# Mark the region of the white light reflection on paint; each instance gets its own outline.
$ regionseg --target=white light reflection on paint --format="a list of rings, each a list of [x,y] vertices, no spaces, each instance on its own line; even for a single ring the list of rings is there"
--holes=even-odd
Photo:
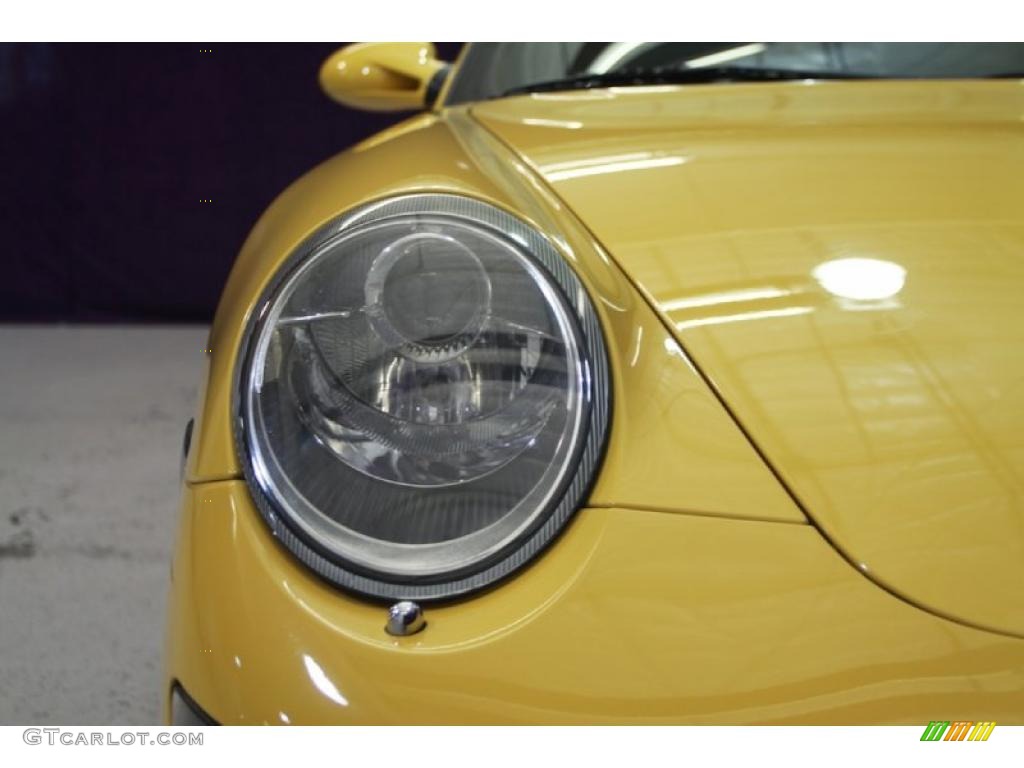
[[[893,298],[903,289],[906,278],[906,270],[901,266],[892,262],[871,258],[843,258],[822,263],[813,270],[812,274],[816,281],[829,293],[839,298],[862,302],[881,301]]]
[[[678,322],[674,325],[680,330],[692,327],[721,324],[769,318],[795,316],[808,314],[814,311],[814,307],[804,306],[796,306],[786,308],[757,311],[728,315],[701,318]]]
[[[662,303],[662,309],[669,312],[686,309],[711,306],[724,304],[780,298],[790,295],[792,291],[771,287],[766,288],[739,290],[706,294],[669,300]]]
[[[638,153],[632,155],[618,156],[555,164],[541,168],[548,180],[554,182],[574,178],[613,173],[631,170],[641,170],[682,165],[688,159],[680,156],[656,156],[649,153]]]
[[[636,340],[632,357],[630,364],[630,367],[635,367],[638,361],[641,349],[641,345],[643,334],[643,327],[638,325]]]
[[[304,654],[303,659],[305,667],[310,679],[318,690],[331,700],[342,706],[348,706],[348,701],[341,693],[330,679],[328,678],[323,670],[311,656]]]
[[[583,122],[572,120],[559,120],[540,118],[523,118],[522,121],[524,124],[538,126],[571,129],[579,129],[583,127]]]

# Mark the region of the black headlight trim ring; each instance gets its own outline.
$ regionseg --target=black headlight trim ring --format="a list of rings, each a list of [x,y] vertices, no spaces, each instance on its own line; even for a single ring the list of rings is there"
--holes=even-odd
[[[300,562],[331,584],[373,599],[435,601],[468,595],[491,586],[523,567],[554,541],[578,509],[597,474],[604,453],[610,416],[611,392],[608,359],[600,324],[589,296],[568,262],[539,231],[507,212],[474,198],[438,193],[417,193],[370,203],[336,217],[304,240],[287,259],[267,284],[248,319],[235,365],[232,408],[235,446],[253,501],[275,538]],[[471,572],[427,582],[414,579],[390,580],[386,575],[368,573],[309,541],[288,522],[288,516],[254,472],[244,416],[247,377],[255,340],[259,337],[279,289],[307,258],[335,237],[362,225],[410,215],[442,216],[484,227],[514,242],[550,276],[571,310],[577,325],[582,361],[590,387],[585,429],[574,471],[554,507],[533,530],[504,546],[495,559],[477,564]]]

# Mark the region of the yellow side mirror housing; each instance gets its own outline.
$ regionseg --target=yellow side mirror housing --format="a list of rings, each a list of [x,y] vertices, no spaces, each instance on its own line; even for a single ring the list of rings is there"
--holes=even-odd
[[[434,82],[448,66],[437,59],[434,45],[430,43],[393,43],[356,43],[340,49],[327,58],[320,70],[319,79],[322,89],[333,100],[350,107],[371,111],[389,111],[420,110],[431,107],[440,84]]]

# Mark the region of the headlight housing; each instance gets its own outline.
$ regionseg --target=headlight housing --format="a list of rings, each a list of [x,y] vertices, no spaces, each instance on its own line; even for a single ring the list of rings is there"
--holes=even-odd
[[[609,395],[607,357],[594,309],[578,278],[546,238],[518,219],[481,201],[449,195],[423,193],[365,206],[324,226],[300,246],[266,288],[248,324],[236,388],[236,445],[257,506],[276,536],[304,563],[335,584],[378,598],[442,599],[483,588],[523,565],[553,539],[575,511],[596,471],[607,431]]]

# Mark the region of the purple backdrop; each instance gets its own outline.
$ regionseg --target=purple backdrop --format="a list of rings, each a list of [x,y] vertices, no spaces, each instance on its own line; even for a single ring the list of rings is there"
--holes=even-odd
[[[0,44],[0,308],[2,321],[209,321],[237,248],[260,213],[287,184],[322,160],[403,117],[355,112],[328,101],[315,80],[321,61],[340,44],[193,44]],[[453,60],[460,43],[437,44],[442,58]]]

